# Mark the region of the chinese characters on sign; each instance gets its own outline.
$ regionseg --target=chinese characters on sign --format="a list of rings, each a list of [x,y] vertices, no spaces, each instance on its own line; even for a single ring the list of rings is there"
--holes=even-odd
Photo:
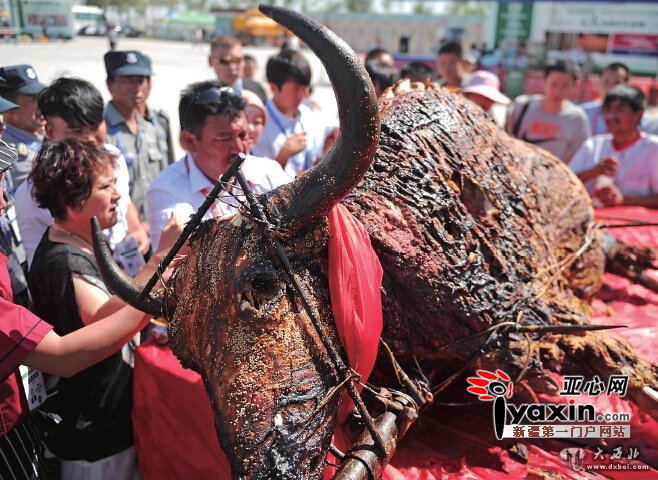
[[[503,434],[503,438],[604,438],[608,439],[623,438],[630,438],[630,425],[585,425],[581,424],[575,425],[554,424],[550,425],[536,425],[506,425]]]
[[[616,375],[610,376],[607,385],[596,375],[591,379],[585,382],[585,376],[568,375],[564,377],[563,390],[558,393],[562,396],[576,396],[584,393],[594,397],[604,393],[608,396],[615,394],[620,397],[625,397],[628,386],[628,376]]]

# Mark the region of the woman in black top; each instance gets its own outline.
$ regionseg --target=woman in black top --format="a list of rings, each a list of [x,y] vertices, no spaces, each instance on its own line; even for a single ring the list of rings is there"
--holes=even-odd
[[[103,230],[116,224],[119,195],[115,185],[114,157],[111,153],[92,144],[73,140],[45,144],[36,159],[30,179],[33,185],[33,195],[40,207],[49,209],[55,222],[45,233],[35,253],[29,276],[29,286],[33,299],[35,313],[53,325],[57,334],[64,335],[112,314],[126,304],[117,297],[112,296],[103,283],[94,259],[91,244],[90,218],[96,215]],[[131,479],[134,468],[134,454],[131,419],[132,373],[132,348],[130,341],[121,351],[70,378],[50,377],[49,390],[55,392],[42,407],[51,419],[44,424],[45,442],[49,449],[62,460],[62,478],[78,477],[96,471],[103,471],[102,479]],[[138,276],[138,280],[146,281],[177,236],[173,216],[168,225],[168,238],[149,262],[147,269]]]

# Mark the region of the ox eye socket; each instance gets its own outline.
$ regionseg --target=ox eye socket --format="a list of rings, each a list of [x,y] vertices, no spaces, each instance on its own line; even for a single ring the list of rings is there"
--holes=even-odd
[[[285,289],[285,285],[274,276],[257,275],[245,282],[239,294],[239,304],[243,312],[260,313],[265,313],[277,303],[279,302]]]
[[[257,277],[251,281],[252,289],[253,291],[265,297],[271,297],[275,296],[278,290],[278,283],[273,279],[269,279]]]

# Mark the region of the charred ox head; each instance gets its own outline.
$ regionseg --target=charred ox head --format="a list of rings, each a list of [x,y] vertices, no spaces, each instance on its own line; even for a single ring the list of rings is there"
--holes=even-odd
[[[588,320],[584,302],[598,290],[604,262],[599,233],[593,226],[593,211],[584,187],[559,160],[542,151],[509,138],[467,101],[433,86],[398,84],[381,102],[381,139],[379,113],[372,87],[358,58],[340,39],[319,24],[284,9],[260,7],[267,14],[302,38],[324,62],[337,95],[342,136],[324,161],[292,183],[259,198],[269,218],[280,226],[281,240],[295,274],[306,289],[332,343],[342,352],[332,319],[327,278],[327,211],[341,200],[366,227],[385,271],[382,289],[385,322],[384,337],[401,358],[413,356],[435,366],[440,375],[449,376],[482,349],[488,337],[480,335],[503,325],[577,324]],[[192,238],[190,253],[176,270],[170,284],[176,303],[170,330],[171,348],[185,366],[200,372],[213,405],[220,442],[230,460],[234,478],[320,478],[338,412],[339,395],[331,394],[338,381],[331,362],[297,295],[291,289],[260,224],[245,214],[203,223]],[[105,253],[97,257],[108,283],[132,305],[157,314],[162,308],[154,297],[138,303],[138,288],[116,270]],[[530,366],[511,334],[486,345],[494,348],[486,359],[512,371]],[[531,367],[540,370],[541,362],[588,349],[562,344],[535,353]],[[632,362],[633,353],[619,348],[615,356],[598,355],[598,373]],[[656,379],[655,369],[642,368],[644,378]]]
[[[183,364],[201,374],[216,413],[216,426],[222,447],[231,461],[234,477],[263,478],[292,478],[320,478],[324,469],[324,460],[335,422],[339,395],[332,396],[323,408],[320,404],[337,382],[332,365],[298,298],[288,289],[285,275],[262,237],[262,227],[239,215],[203,225],[184,264],[179,266],[172,282],[178,300],[174,319],[170,326],[170,345]],[[331,342],[339,344],[331,323],[331,308],[324,279],[326,232],[318,230],[290,241],[291,259],[310,294],[315,300],[314,305],[332,335]]]

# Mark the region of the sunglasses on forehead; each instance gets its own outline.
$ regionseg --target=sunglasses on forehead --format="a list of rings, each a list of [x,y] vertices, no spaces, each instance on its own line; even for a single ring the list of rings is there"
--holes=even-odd
[[[202,91],[196,95],[190,105],[194,103],[197,104],[209,104],[219,102],[223,97],[230,96],[240,96],[233,88],[228,86],[223,87],[212,87]]]
[[[240,97],[239,93],[231,87],[226,86],[224,87],[211,87],[196,94],[187,106],[185,110],[185,114],[183,116],[183,121],[187,118],[190,108],[194,105],[209,105],[220,102],[222,98],[231,97]]]
[[[218,62],[222,65],[239,64],[243,62],[244,58],[245,57],[239,56],[235,56],[228,55],[217,58]]]

